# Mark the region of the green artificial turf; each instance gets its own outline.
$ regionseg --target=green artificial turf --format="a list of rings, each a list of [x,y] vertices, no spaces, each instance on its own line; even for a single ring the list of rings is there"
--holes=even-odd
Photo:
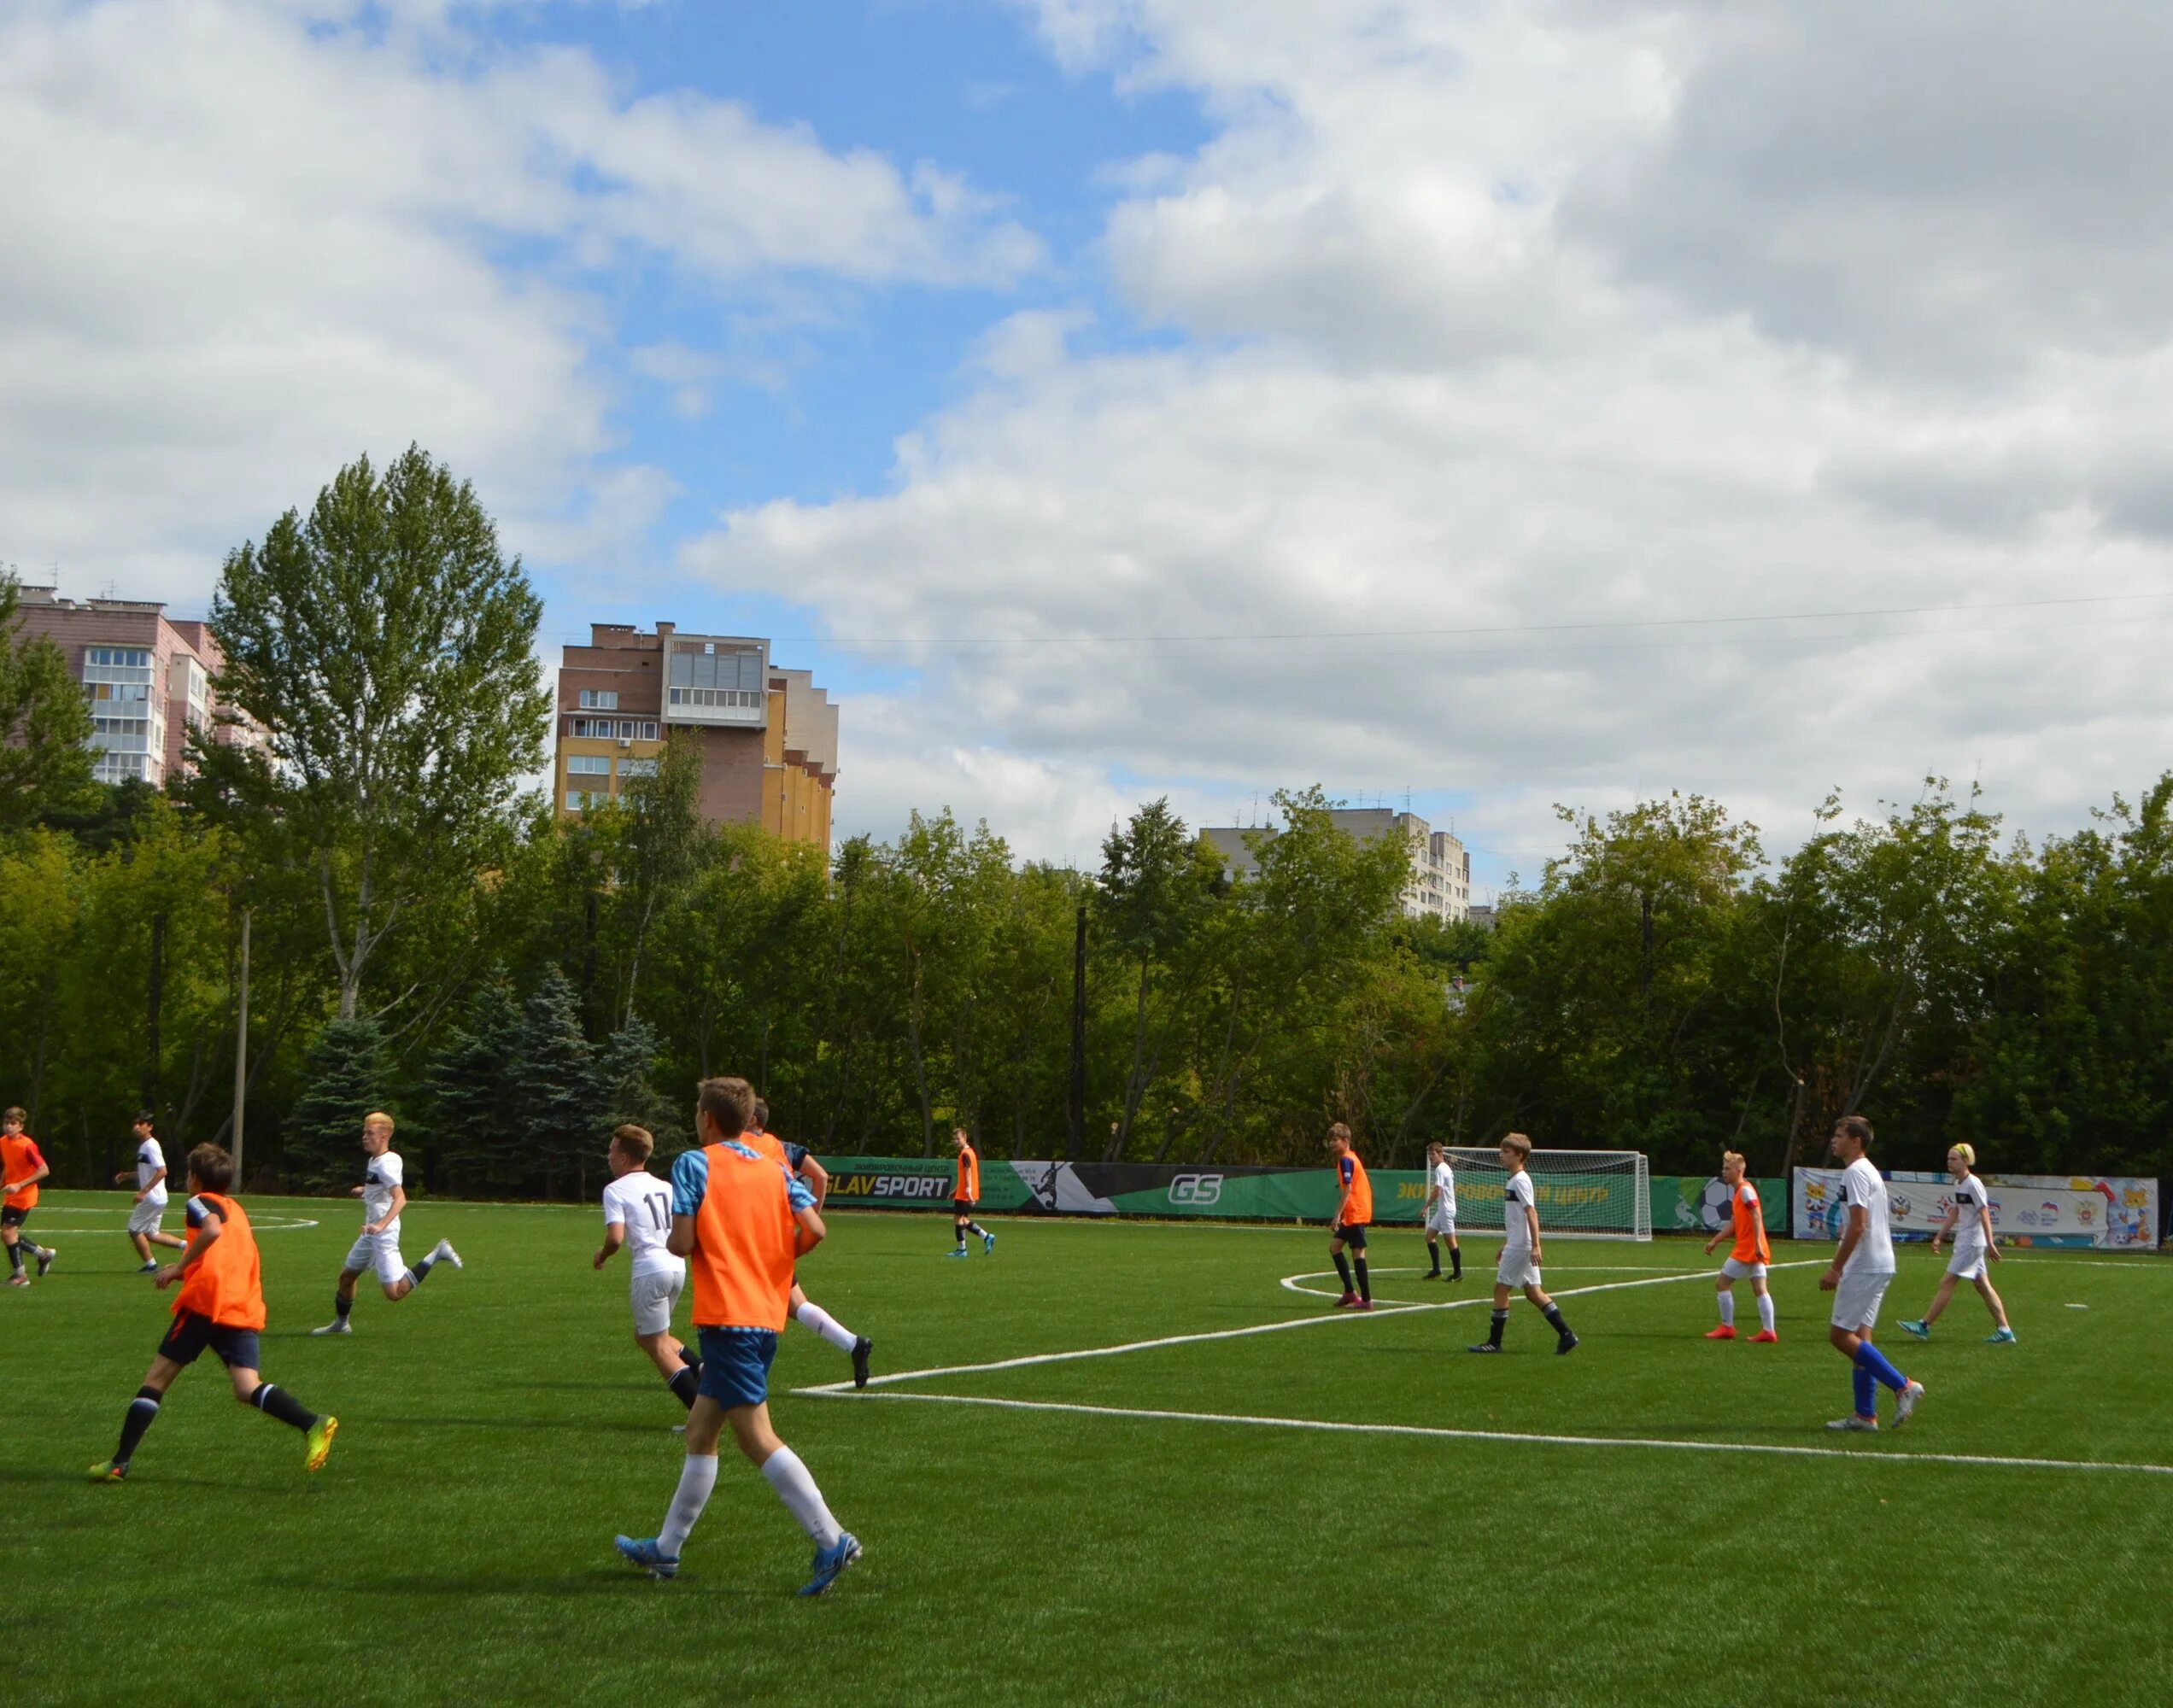
[[[999,1221],[996,1256],[948,1260],[948,1215],[839,1214],[800,1278],[816,1300],[876,1342],[877,1375],[1306,1320],[1292,1330],[882,1384],[859,1397],[791,1392],[849,1378],[846,1357],[794,1328],[773,1372],[774,1419],[868,1552],[825,1600],[797,1600],[811,1550],[759,1476],[731,1454],[676,1582],[650,1582],[616,1559],[612,1534],[653,1535],[677,1477],[680,1410],[630,1339],[623,1256],[595,1275],[593,1210],[415,1203],[405,1220],[410,1255],[448,1236],[469,1262],[395,1307],[366,1282],[350,1337],[311,1340],[360,1213],[343,1201],[257,1201],[267,1298],[265,1375],[343,1424],[330,1466],[306,1477],[298,1435],[237,1406],[209,1356],[179,1380],[124,1486],[91,1485],[161,1332],[169,1301],[131,1272],[123,1194],[48,1193],[30,1228],[62,1254],[47,1281],[0,1295],[0,1473],[9,1506],[0,1697],[10,1704],[943,1703],[1795,1704],[2165,1700],[2173,1672],[2173,1476],[2081,1465],[2173,1465],[2173,1263],[2024,1252],[1995,1269],[2022,1340],[1990,1348],[1983,1308],[1965,1290],[1924,1347],[1897,1328],[1929,1301],[1936,1267],[1905,1247],[1881,1342],[1930,1395],[1906,1431],[1837,1439],[1822,1424],[1849,1408],[1849,1371],[1827,1344],[1814,1247],[1779,1246],[1779,1346],[1712,1342],[1711,1261],[1691,1243],[1554,1242],[1547,1276],[1584,1344],[1567,1359],[1521,1301],[1500,1358],[1464,1353],[1485,1331],[1494,1243],[1471,1238],[1461,1289],[1419,1281],[1417,1234],[1376,1239],[1376,1291],[1385,1301],[1473,1301],[1448,1310],[1344,1315],[1280,1280],[1329,1268],[1322,1231]],[[1282,1428],[1124,1411],[1845,1452],[1842,1458]],[[1933,1454],[2060,1459],[2076,1469],[1938,1461]],[[946,1403],[930,1395],[1104,1409],[1045,1411]]]

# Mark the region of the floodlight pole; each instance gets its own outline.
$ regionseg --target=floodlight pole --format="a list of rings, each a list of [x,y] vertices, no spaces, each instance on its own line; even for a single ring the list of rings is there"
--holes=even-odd
[[[237,1026],[232,1118],[235,1190],[245,1190],[245,1176],[243,1173],[245,1100],[247,1076],[251,910],[245,905],[242,919],[237,1010]]]

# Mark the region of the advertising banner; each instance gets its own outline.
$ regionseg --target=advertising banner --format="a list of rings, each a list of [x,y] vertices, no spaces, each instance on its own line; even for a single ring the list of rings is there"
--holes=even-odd
[[[2154,1246],[2158,1222],[2158,1184],[2155,1179],[2087,1176],[2029,1176],[1987,1174],[1981,1176],[1996,1232],[2003,1243],[2017,1246],[2150,1249]],[[1889,1173],[1889,1223],[1895,1239],[1927,1241],[1952,1209],[1951,1181],[1945,1173]],[[1842,1220],[1838,1170],[1800,1168],[1795,1171],[1791,1222],[1795,1237],[1837,1240]]]
[[[1655,1234],[1672,1232],[1711,1235],[1730,1220],[1730,1187],[1717,1177],[1651,1177],[1649,1182],[1651,1228]],[[1754,1179],[1751,1182],[1758,1192],[1762,1221],[1769,1234],[1785,1235],[1789,1230],[1790,1212],[1789,1183],[1780,1177]]]

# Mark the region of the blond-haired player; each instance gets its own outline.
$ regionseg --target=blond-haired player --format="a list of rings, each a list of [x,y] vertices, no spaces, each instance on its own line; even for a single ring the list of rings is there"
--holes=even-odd
[[[1930,1325],[1942,1315],[1960,1280],[1971,1281],[1996,1324],[1994,1332],[1987,1337],[1987,1343],[2001,1344],[2016,1342],[2002,1299],[1989,1280],[1986,1265],[2001,1261],[1984,1184],[1974,1173],[1975,1152],[1971,1145],[1962,1142],[1950,1148],[1946,1160],[1953,1184],[1948,1214],[1932,1237],[1931,1249],[1936,1257],[1942,1240],[1952,1233],[1953,1255],[1924,1319],[1901,1322],[1901,1327],[1917,1339],[1929,1339]]]
[[[336,1290],[336,1315],[333,1322],[310,1331],[317,1336],[348,1333],[357,1280],[366,1271],[374,1270],[387,1301],[398,1302],[422,1284],[437,1261],[448,1261],[458,1271],[464,1262],[448,1242],[442,1238],[427,1255],[411,1266],[403,1262],[400,1247],[401,1218],[407,1202],[402,1159],[390,1148],[395,1125],[390,1114],[376,1110],[364,1118],[360,1144],[366,1158],[364,1183],[350,1190],[363,1201],[366,1221],[343,1265]]]
[[[1724,1263],[1716,1283],[1719,1325],[1705,1335],[1707,1339],[1736,1339],[1734,1283],[1747,1275],[1752,1282],[1761,1327],[1751,1339],[1754,1343],[1776,1343],[1774,1307],[1768,1285],[1769,1247],[1763,1223],[1762,1209],[1755,1186],[1747,1178],[1747,1161],[1742,1154],[1731,1150],[1723,1153],[1720,1178],[1731,1189],[1731,1221],[1706,1243],[1705,1252],[1709,1255],[1723,1240],[1733,1237],[1735,1249]]]

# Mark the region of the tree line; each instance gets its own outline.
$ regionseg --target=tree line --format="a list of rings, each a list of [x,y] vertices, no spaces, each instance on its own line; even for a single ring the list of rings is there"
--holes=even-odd
[[[140,1105],[179,1144],[230,1134],[244,919],[252,949],[246,1099],[250,1184],[330,1189],[354,1178],[360,1114],[387,1107],[429,1187],[483,1196],[586,1195],[611,1125],[636,1119],[677,1146],[698,1077],[742,1073],[767,1095],[777,1130],[828,1152],[929,1155],[956,1124],[993,1155],[1206,1163],[1315,1163],[1325,1124],[1342,1119],[1375,1166],[1415,1166],[1429,1140],[1483,1145],[1515,1127],[1547,1146],[1644,1149],[1658,1172],[1704,1173],[1726,1145],[1765,1174],[1816,1159],[1839,1115],[1871,1114],[1888,1165],[1932,1167],[1956,1138],[2006,1171],[2167,1173],[2173,1068],[2173,776],[2068,834],[2032,843],[1934,778],[1916,799],[1856,816],[1829,799],[1806,842],[1778,862],[1718,804],[1692,794],[1597,816],[1563,810],[1561,855],[1502,898],[1494,931],[1401,918],[1405,851],[1337,831],[1320,788],[1287,790],[1243,880],[1160,799],[1113,828],[1092,870],[1020,861],[988,825],[917,812],[893,840],[852,838],[829,852],[700,820],[696,757],[676,743],[624,799],[562,822],[525,784],[544,761],[552,711],[535,657],[540,603],[472,488],[415,447],[382,471],[362,460],[225,560],[210,620],[227,658],[218,693],[249,730],[191,733],[195,772],[163,792],[91,782],[81,693],[52,647],[23,639],[5,576],[0,594],[0,1100],[24,1103],[62,1179],[88,1184],[117,1164]]]

